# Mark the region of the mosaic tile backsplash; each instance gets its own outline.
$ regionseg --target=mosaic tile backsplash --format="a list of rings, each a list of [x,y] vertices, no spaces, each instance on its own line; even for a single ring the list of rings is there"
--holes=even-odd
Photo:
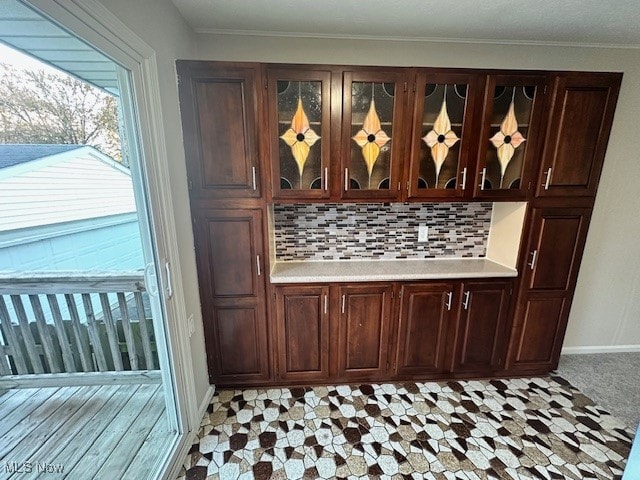
[[[365,204],[314,204],[274,205],[274,228],[276,259],[280,261],[364,259],[412,259],[454,257],[485,257],[492,211],[492,202],[479,203]],[[418,228],[419,224],[427,224],[429,242],[418,243]]]

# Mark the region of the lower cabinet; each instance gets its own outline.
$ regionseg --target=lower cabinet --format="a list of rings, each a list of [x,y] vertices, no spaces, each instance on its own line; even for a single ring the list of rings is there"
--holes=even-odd
[[[324,380],[329,378],[329,362],[330,356],[329,333],[329,286],[289,286],[276,288],[276,306],[277,368],[279,379],[299,382]]]
[[[279,382],[300,384],[323,382],[389,381],[396,379],[425,379],[442,377],[448,374],[476,376],[489,374],[502,368],[506,320],[510,304],[511,280],[484,280],[469,282],[374,283],[351,285],[291,285],[275,287],[275,324],[277,372]]]
[[[395,373],[400,376],[435,374],[446,372],[450,367],[448,360],[448,341],[455,335],[455,322],[456,318],[453,303],[459,287],[451,283],[418,283],[401,285],[400,296],[400,303],[399,321],[395,354]]]
[[[521,285],[514,318],[514,326],[510,344],[508,369],[517,373],[528,374],[546,373],[557,367],[585,242],[591,213],[591,208],[568,208],[547,207],[532,209],[532,226],[525,252],[527,256],[521,264]]]
[[[381,379],[386,373],[387,369],[389,334],[389,325],[391,314],[393,284],[371,284],[359,286],[341,286],[336,289],[340,300],[339,314],[334,317],[337,321],[337,377],[343,380],[370,380]]]
[[[197,258],[206,347],[211,384],[240,385],[261,385],[270,380],[269,357],[263,260],[262,223],[262,213],[260,209],[200,209],[194,212],[194,234],[198,252]]]
[[[511,282],[494,281],[490,282],[470,282],[463,284],[463,291],[459,309],[459,324],[456,351],[453,368],[455,372],[460,372],[483,375],[499,369],[503,363],[504,351],[507,343],[503,341],[506,336],[505,327],[510,304],[510,298]]]

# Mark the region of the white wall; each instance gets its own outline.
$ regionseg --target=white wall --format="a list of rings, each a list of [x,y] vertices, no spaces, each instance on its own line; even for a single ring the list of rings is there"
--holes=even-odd
[[[198,38],[198,58],[212,60],[385,65],[496,68],[620,71],[625,72],[616,115],[582,265],[565,343],[565,347],[640,345],[640,262],[638,251],[640,198],[636,191],[640,177],[640,136],[636,130],[640,113],[640,50],[486,44],[412,42],[243,36],[200,34]]]
[[[197,280],[193,239],[187,185],[181,125],[180,121],[175,63],[176,59],[193,57],[195,49],[194,34],[184,22],[178,11],[169,0],[100,0],[100,2],[156,51],[162,103],[162,111],[168,158],[171,162],[170,167],[171,186],[178,241],[180,246],[180,265],[188,314],[194,314],[196,329],[191,339],[191,350],[195,375],[196,397],[198,404],[203,400],[209,386]]]

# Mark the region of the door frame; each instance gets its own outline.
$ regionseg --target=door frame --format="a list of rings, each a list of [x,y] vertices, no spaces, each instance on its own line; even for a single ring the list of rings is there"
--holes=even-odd
[[[178,421],[180,430],[167,455],[154,474],[161,478],[175,478],[179,472],[182,460],[199,428],[201,418],[213,393],[212,385],[198,406],[195,389],[195,380],[187,321],[187,307],[182,283],[176,221],[173,208],[169,164],[162,118],[162,106],[159,85],[157,53],[109,10],[96,0],[21,0],[106,55],[131,72],[130,83],[132,88],[133,108],[137,116],[137,131],[151,231],[153,235],[157,259],[163,265],[157,265],[165,319],[167,348],[169,353]]]

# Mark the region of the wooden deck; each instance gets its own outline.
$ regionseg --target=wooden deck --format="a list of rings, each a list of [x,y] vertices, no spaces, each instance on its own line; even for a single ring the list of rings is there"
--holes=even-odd
[[[165,453],[164,447],[172,437],[165,412],[164,388],[157,384],[142,385],[114,385],[49,388],[27,388],[0,391],[0,479],[21,480],[35,478],[56,479],[60,478],[79,479],[103,478],[118,479],[146,479]],[[31,462],[32,473],[27,473],[28,466],[23,462]],[[48,468],[47,474],[41,471]]]

